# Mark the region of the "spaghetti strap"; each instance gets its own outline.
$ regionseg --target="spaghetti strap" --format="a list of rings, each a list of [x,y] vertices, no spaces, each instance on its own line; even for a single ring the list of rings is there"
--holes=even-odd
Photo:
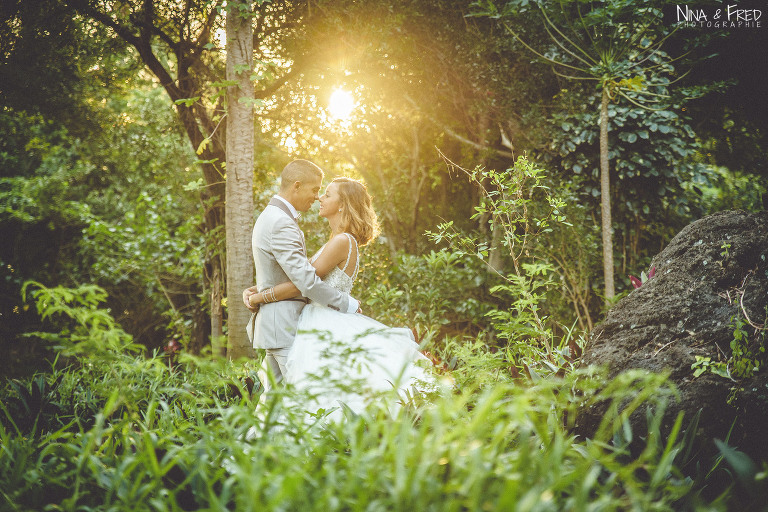
[[[342,270],[345,274],[349,264],[351,258],[353,242],[354,241],[355,248],[357,249],[357,244],[356,239],[352,235],[348,233],[344,233],[347,237],[349,242],[349,246],[348,255],[344,266]],[[355,263],[355,269],[353,275],[351,276],[353,280],[358,273],[359,267],[359,253]]]

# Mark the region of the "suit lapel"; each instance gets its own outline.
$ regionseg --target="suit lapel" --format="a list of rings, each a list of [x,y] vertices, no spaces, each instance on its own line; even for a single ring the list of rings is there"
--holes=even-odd
[[[273,197],[268,204],[279,208],[284,212],[292,219],[293,219],[295,223],[296,221],[287,205],[282,201],[278,199]]]

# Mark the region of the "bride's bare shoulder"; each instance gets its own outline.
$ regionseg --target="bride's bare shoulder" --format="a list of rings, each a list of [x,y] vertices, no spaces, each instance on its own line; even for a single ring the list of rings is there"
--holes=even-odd
[[[325,251],[331,250],[335,254],[339,255],[342,259],[346,259],[349,252],[350,246],[351,241],[347,235],[342,233],[333,236],[329,241],[326,246]]]
[[[347,259],[349,252],[349,240],[343,233],[332,237],[322,250],[313,263],[318,273],[322,278],[332,268],[344,263]]]
[[[333,236],[329,243],[337,243],[345,247],[349,247],[351,234],[350,236],[346,233],[340,233]]]

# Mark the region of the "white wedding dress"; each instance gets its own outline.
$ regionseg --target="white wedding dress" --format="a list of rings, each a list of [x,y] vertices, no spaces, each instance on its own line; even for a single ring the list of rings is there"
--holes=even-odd
[[[297,335],[287,358],[285,380],[301,397],[299,406],[310,414],[334,421],[344,418],[344,410],[348,408],[358,414],[374,402],[385,407],[392,416],[396,415],[404,401],[422,392],[433,389],[435,378],[427,369],[432,364],[419,350],[410,329],[389,327],[364,315],[343,313],[318,304],[310,303],[303,310],[298,323]],[[350,247],[344,269],[334,267],[323,280],[342,292],[350,293],[359,269],[358,260],[351,276],[346,273],[353,253],[357,254],[357,244],[353,236],[345,233],[349,239]],[[322,253],[324,246],[311,260],[313,261]]]

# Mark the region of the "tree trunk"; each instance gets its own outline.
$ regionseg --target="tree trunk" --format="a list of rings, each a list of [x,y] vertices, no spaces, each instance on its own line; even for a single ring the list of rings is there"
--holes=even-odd
[[[498,222],[494,222],[491,237],[491,245],[489,255],[488,264],[492,270],[489,269],[489,273],[494,271],[503,274],[505,270],[503,257],[504,253],[503,237],[505,233],[503,228]]]
[[[414,125],[412,129],[413,142],[412,147],[410,176],[411,184],[409,191],[411,195],[410,202],[410,211],[408,231],[408,245],[411,250],[417,250],[418,244],[418,239],[421,233],[418,228],[420,216],[419,211],[423,189],[426,183],[429,172],[420,165],[420,140],[417,127]]]
[[[223,165],[226,158],[226,129],[216,127],[205,110],[181,103],[176,105],[178,114],[193,149],[197,151],[202,145],[203,150],[198,154],[202,161],[200,165],[205,183],[200,193],[200,199],[204,209],[204,231],[206,238],[203,284],[203,292],[210,291],[210,341],[207,334],[208,329],[194,329],[195,333],[204,335],[204,339],[193,337],[190,345],[201,348],[212,342],[216,345],[220,342],[223,335],[223,314],[221,301],[224,291],[223,279],[225,274],[224,251],[220,244],[218,228],[225,224],[224,198],[225,192]],[[165,87],[170,97],[173,101],[186,96],[194,96],[201,86],[195,82],[194,78],[185,73],[180,73],[184,78],[179,80],[187,84],[188,90],[180,91],[172,87]],[[203,144],[207,137],[211,138],[209,144]]]
[[[236,81],[237,85],[227,86],[226,197],[226,241],[227,323],[228,330],[227,355],[230,359],[254,355],[246,334],[246,325],[251,313],[242,305],[241,294],[244,289],[253,285],[254,277],[254,268],[251,251],[251,232],[254,206],[253,197],[254,120],[251,100],[255,97],[253,85],[250,79],[253,55],[253,31],[250,13],[250,2],[240,0],[230,1],[227,6],[226,25],[227,49],[226,74],[227,81]]]
[[[210,316],[211,332],[211,343],[213,347],[218,347],[221,343],[223,328],[223,321],[222,300],[223,296],[222,283],[222,278],[220,268],[216,263],[218,258],[213,258],[209,280],[210,290],[211,312]]]
[[[609,97],[607,85],[603,86],[600,113],[600,161],[601,195],[602,234],[603,252],[603,259],[605,290],[605,299],[610,300],[615,296],[614,279],[613,244],[613,235],[611,214],[610,183],[608,147],[608,109]]]

